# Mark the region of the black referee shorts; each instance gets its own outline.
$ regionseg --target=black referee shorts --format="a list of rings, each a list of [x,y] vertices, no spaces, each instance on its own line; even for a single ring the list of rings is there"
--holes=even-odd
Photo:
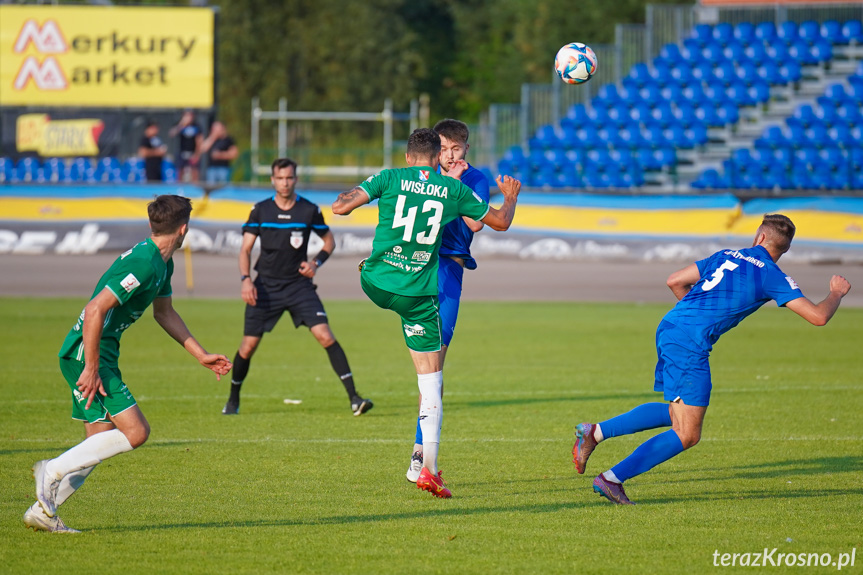
[[[295,328],[304,325],[310,328],[319,324],[328,323],[327,316],[322,303],[316,292],[316,287],[310,279],[304,278],[304,280],[281,285],[274,285],[259,281],[255,282],[258,297],[256,306],[246,305],[245,313],[244,336],[259,337],[273,329],[285,311],[290,312]]]

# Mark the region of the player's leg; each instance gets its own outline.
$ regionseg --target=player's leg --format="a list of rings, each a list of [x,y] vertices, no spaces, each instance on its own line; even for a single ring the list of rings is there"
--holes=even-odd
[[[74,360],[61,359],[60,364],[63,375],[73,392],[73,417],[97,426],[90,430],[86,439],[54,459],[37,462],[33,469],[36,482],[37,499],[49,517],[55,516],[59,488],[64,477],[94,466],[103,460],[131,450],[145,442],[149,434],[149,425],[137,405],[134,398],[122,381],[120,370],[112,366],[104,366],[98,371],[106,391],[106,396],[97,395],[89,409],[85,409],[87,400],[77,390],[77,381],[85,364]]]
[[[594,480],[594,490],[618,503],[631,503],[623,492],[622,483],[678,455],[698,442],[712,387],[710,372],[707,355],[693,352],[675,343],[672,336],[663,337],[659,343],[660,361],[657,368],[661,370],[654,387],[662,389],[665,399],[671,403],[672,428],[649,439],[641,445],[629,456]]]
[[[578,473],[583,475],[588,459],[597,445],[605,439],[618,436],[630,434],[649,429],[671,426],[670,406],[665,402],[653,402],[641,405],[627,412],[602,422],[595,424],[585,422],[577,425],[575,429],[576,440],[572,451],[574,464]],[[661,323],[656,335],[657,364],[655,368],[654,391],[663,392],[664,373],[666,369],[666,360],[663,356],[661,343],[667,335]]]
[[[345,352],[335,337],[327,323],[320,323],[309,329],[327,353],[332,369],[341,382],[349,398],[354,415],[358,416],[370,410],[373,406],[372,401],[360,396],[356,390],[352,372],[349,365]]]
[[[231,377],[229,397],[222,411],[226,415],[237,415],[239,409],[241,388],[248,374],[252,357],[261,341],[262,335],[244,335],[240,345],[234,357]]]
[[[453,338],[459,309],[464,270],[461,264],[448,257],[441,257],[439,261],[438,286],[438,294],[441,329],[441,369],[443,368],[448,348]],[[418,416],[415,434],[415,441],[409,466],[406,476],[409,481],[415,482],[422,468],[423,454],[423,445],[422,430]],[[423,397],[419,396],[419,404],[421,405]]]
[[[272,330],[278,322],[286,308],[279,293],[273,293],[261,282],[255,282],[258,298],[255,306],[246,305],[244,317],[244,336],[234,357],[231,375],[230,392],[229,397],[221,413],[227,415],[237,415],[239,410],[241,388],[249,372],[251,360],[264,334]]]

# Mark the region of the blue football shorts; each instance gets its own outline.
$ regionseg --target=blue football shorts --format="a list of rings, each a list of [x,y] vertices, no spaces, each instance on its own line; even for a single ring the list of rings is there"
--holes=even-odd
[[[656,332],[656,344],[658,360],[655,371],[654,391],[663,392],[665,400],[671,402],[680,399],[687,405],[708,407],[712,386],[710,370],[708,359],[710,354],[702,350],[695,351],[693,341],[675,325],[667,322],[661,322]]]
[[[464,268],[459,263],[448,257],[442,255],[439,259],[438,285],[441,325],[441,339],[443,345],[449,346],[453,337],[458,315],[463,282]]]

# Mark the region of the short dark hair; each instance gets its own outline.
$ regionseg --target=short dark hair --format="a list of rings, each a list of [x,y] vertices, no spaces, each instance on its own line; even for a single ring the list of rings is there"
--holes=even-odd
[[[439,157],[441,146],[441,142],[438,133],[431,129],[427,128],[421,128],[413,131],[409,137],[407,148],[407,154],[415,158],[425,158],[434,159]]]
[[[796,228],[791,219],[784,215],[780,214],[768,214],[764,216],[761,226],[763,232],[767,234],[769,243],[782,253],[785,253],[789,248],[796,232]]]
[[[153,235],[165,235],[174,233],[183,225],[189,222],[192,206],[191,202],[188,198],[176,195],[166,195],[158,196],[148,204],[148,213],[151,231]]]
[[[295,174],[297,169],[297,163],[293,160],[289,158],[278,158],[272,163],[271,168],[271,174],[275,174],[276,169],[282,169],[290,167],[293,167]]]
[[[434,127],[434,131],[440,135],[452,141],[458,142],[462,144],[467,144],[469,136],[469,129],[466,123],[453,119],[445,119],[438,122]]]
[[[154,126],[158,127],[159,126],[158,122],[154,119],[149,117],[146,121],[145,127],[148,128]]]

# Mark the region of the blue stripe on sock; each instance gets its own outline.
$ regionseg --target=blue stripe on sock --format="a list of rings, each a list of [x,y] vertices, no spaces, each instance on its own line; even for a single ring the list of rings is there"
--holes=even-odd
[[[672,428],[651,438],[642,444],[629,456],[615,466],[611,470],[617,477],[622,482],[643,473],[681,453],[685,449],[677,434]]]
[[[655,402],[640,405],[630,411],[600,423],[603,437],[607,438],[631,434],[641,431],[661,427],[667,427],[672,425],[669,404],[661,402]]]
[[[419,445],[423,445],[423,437],[419,418],[417,418],[417,425],[416,430],[415,443]]]

